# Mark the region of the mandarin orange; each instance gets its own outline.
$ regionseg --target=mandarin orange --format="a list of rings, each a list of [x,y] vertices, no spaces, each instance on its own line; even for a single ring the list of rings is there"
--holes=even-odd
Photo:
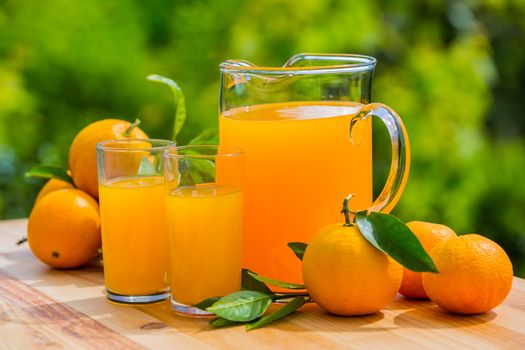
[[[125,120],[113,119],[105,119],[90,124],[80,131],[74,139],[70,147],[69,154],[69,167],[76,187],[86,192],[95,198],[98,198],[98,182],[97,171],[96,144],[101,141],[123,139],[127,138],[138,139],[145,139],[149,137],[138,127],[134,127],[129,130],[131,123]]]
[[[445,310],[460,314],[474,314],[486,312],[501,304],[511,290],[513,278],[513,270],[511,262],[504,250],[496,243],[478,234],[469,234],[446,240],[437,245],[429,252],[439,272],[435,274],[431,273],[423,273],[423,284],[426,292],[432,301]]]
[[[399,288],[402,277],[402,266],[369,243],[356,226],[347,227],[342,224],[334,224],[321,229],[308,245],[303,258],[303,277],[306,288],[316,303],[322,308],[331,313],[339,315],[364,315],[373,313],[385,307],[395,296]]]
[[[29,217],[27,233],[27,238],[30,248],[35,256],[43,262],[55,268],[72,268],[80,266],[89,261],[92,257],[96,256],[101,245],[100,221],[98,204],[91,196],[77,189],[66,188],[48,193],[36,203]]]
[[[444,225],[418,221],[413,221],[406,224],[416,236],[427,253],[437,244],[444,240],[457,237],[456,233],[448,227]],[[424,289],[422,281],[421,273],[412,271],[404,267],[403,270],[403,278],[399,292],[405,296],[410,298],[423,299],[427,299],[428,297]]]
[[[73,188],[73,185],[68,182],[59,179],[53,178],[46,182],[39,192],[35,200],[35,204],[36,203],[46,195],[54,191],[67,188]]]

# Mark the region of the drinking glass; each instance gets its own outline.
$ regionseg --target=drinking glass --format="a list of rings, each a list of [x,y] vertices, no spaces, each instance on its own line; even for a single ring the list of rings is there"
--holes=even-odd
[[[104,275],[107,299],[120,303],[149,303],[169,298],[169,241],[164,204],[164,183],[162,153],[168,146],[174,146],[173,142],[165,140],[143,139],[106,140],[97,144],[97,153],[102,240]]]
[[[240,290],[241,282],[241,271],[244,155],[242,150],[232,147],[208,145],[204,146],[194,146],[171,147],[164,152],[167,220],[171,242],[171,301],[173,309],[180,314],[197,317],[211,314],[191,306],[209,297],[223,296]]]

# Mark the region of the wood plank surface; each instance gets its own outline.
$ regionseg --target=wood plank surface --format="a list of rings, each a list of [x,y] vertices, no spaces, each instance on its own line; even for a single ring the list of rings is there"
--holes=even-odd
[[[95,262],[86,268],[71,270],[53,270],[33,257],[27,245],[16,246],[16,242],[25,235],[27,219],[0,222],[0,349],[149,349],[270,348],[308,349],[313,348],[371,348],[419,348],[525,349],[525,280],[515,277],[512,291],[504,304],[489,313],[473,316],[462,316],[447,314],[428,301],[414,301],[398,296],[387,309],[368,317],[337,317],[329,315],[313,304],[307,305],[294,315],[267,327],[247,332],[242,326],[216,329],[208,325],[207,320],[182,317],[173,313],[168,302],[138,306],[123,306],[109,303],[104,296],[102,268]]]

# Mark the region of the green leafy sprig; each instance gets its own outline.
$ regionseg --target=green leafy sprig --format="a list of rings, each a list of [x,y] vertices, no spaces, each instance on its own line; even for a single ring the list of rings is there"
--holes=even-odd
[[[261,276],[254,272],[243,268],[242,273],[242,290],[223,297],[215,297],[206,299],[192,306],[213,313],[219,317],[211,320],[210,324],[216,327],[228,326],[238,324],[246,324],[247,331],[258,328],[278,320],[294,312],[311,299],[307,292],[281,292],[276,293],[271,291],[268,285],[289,289],[305,289],[304,285],[279,281]],[[278,309],[265,316],[264,315],[272,303],[279,300],[292,298],[289,302]]]

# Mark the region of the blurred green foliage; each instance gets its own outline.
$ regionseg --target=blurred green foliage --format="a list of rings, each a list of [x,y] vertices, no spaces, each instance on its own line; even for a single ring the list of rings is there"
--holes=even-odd
[[[141,118],[143,129],[153,137],[170,138],[173,114],[172,97],[169,90],[144,80],[149,73],[156,73],[176,79],[187,98],[188,121],[180,136],[183,143],[204,129],[217,126],[218,64],[229,58],[239,58],[266,65],[281,65],[292,55],[300,52],[361,53],[378,57],[373,98],[395,108],[405,121],[412,147],[412,171],[405,195],[394,212],[404,220],[425,220],[445,223],[460,233],[479,232],[499,242],[512,257],[517,275],[525,276],[525,97],[525,0],[407,1],[357,1],[281,0],[255,1],[227,0],[220,1],[120,0],[0,0],[0,218],[26,217],[42,181],[24,179],[23,174],[31,165],[41,162],[66,166],[68,147],[76,132],[92,121],[106,117]],[[387,140],[380,130],[375,140],[376,191],[382,186],[381,179],[388,167]]]

